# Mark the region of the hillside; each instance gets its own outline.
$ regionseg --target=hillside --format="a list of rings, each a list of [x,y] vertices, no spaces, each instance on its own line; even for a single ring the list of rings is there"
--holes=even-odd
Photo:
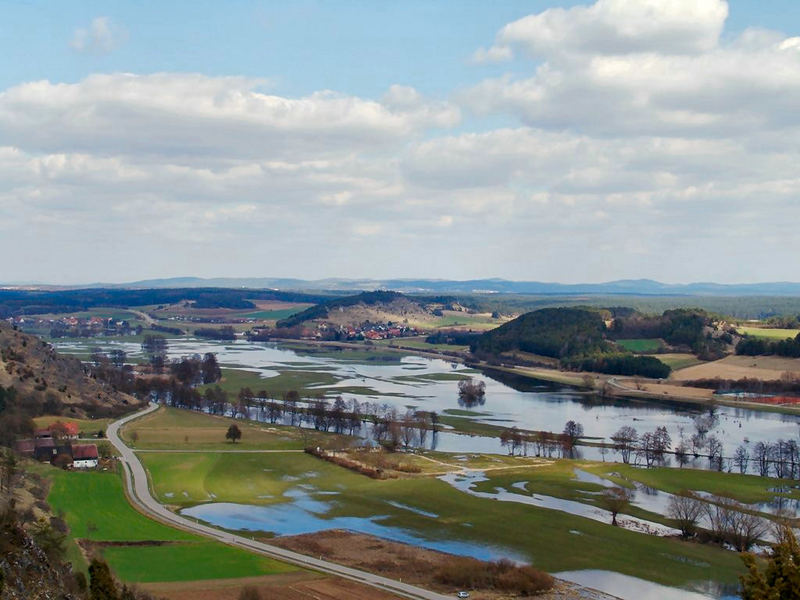
[[[600,312],[585,309],[573,308],[546,308],[525,314],[491,331],[486,332],[474,343],[473,352],[496,354],[516,350],[561,359],[577,355],[610,351],[610,345],[605,339],[605,324]]]
[[[454,303],[453,298],[413,298],[395,291],[373,291],[331,300],[319,304],[278,322],[278,327],[286,328],[301,325],[310,321],[319,321],[342,327],[354,327],[366,322],[375,323],[406,323],[414,326],[434,321],[438,318],[433,312]]]
[[[63,414],[69,416],[101,416],[123,412],[137,402],[133,397],[115,392],[85,375],[84,369],[79,359],[60,355],[49,345],[36,337],[16,330],[7,323],[0,320],[0,386],[15,389],[17,398],[24,398],[26,411],[31,414]]]
[[[654,378],[666,378],[671,368],[653,356],[634,355],[608,340],[605,317],[610,316],[611,310],[600,311],[576,308],[546,308],[525,314],[493,330],[482,334],[471,346],[472,352],[479,356],[495,359],[505,353],[517,351],[558,359],[562,368],[575,371],[590,371],[623,375],[641,375]]]

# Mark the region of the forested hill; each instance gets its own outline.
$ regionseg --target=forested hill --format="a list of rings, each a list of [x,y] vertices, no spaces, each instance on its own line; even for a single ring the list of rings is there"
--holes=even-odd
[[[576,308],[546,308],[525,314],[493,330],[486,332],[477,339],[473,347],[473,352],[495,354],[516,350],[562,359],[578,355],[588,355],[610,351],[611,345],[604,339],[606,327],[603,318],[598,311]]]
[[[615,313],[631,311],[624,309],[596,310],[577,308],[546,308],[522,315],[498,328],[482,334],[470,347],[476,356],[491,359],[507,352],[520,351],[559,359],[562,368],[579,371],[591,371],[623,375],[641,375],[654,378],[666,378],[670,372],[671,368],[653,356],[635,355],[617,346],[607,338],[606,318],[610,318]]]
[[[255,308],[253,300],[271,300],[290,302],[319,303],[329,299],[330,295],[316,293],[312,294],[291,291],[213,288],[133,289],[109,289],[98,288],[92,289],[58,290],[36,290],[0,289],[0,318],[15,316],[49,313],[61,313],[82,311],[97,307],[115,307],[124,308],[149,305],[172,304],[185,300],[193,301],[196,308],[229,308],[234,309]]]

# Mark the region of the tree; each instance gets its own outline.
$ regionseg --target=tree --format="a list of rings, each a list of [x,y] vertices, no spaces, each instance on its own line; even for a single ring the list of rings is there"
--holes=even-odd
[[[91,561],[89,568],[90,583],[89,588],[91,600],[120,600],[120,596],[108,565],[105,561],[96,558]]]
[[[566,421],[566,423],[563,431],[564,435],[568,438],[570,447],[574,446],[577,443],[578,439],[584,435],[584,430],[583,425],[573,420]]]
[[[743,445],[739,445],[734,454],[733,460],[734,464],[739,470],[739,472],[743,474],[746,473],[749,460],[749,454],[746,447]]]
[[[206,353],[204,356],[201,369],[202,373],[202,379],[204,384],[216,383],[221,377],[221,371],[214,353]]]
[[[231,424],[228,429],[225,437],[235,444],[237,440],[241,439],[242,436],[242,432],[236,424]]]
[[[800,597],[800,547],[790,526],[783,525],[778,532],[778,542],[774,547],[763,569],[759,569],[760,562],[752,554],[746,553],[741,556],[747,571],[747,575],[740,576],[743,600],[788,600]]]
[[[628,426],[622,426],[611,438],[615,443],[615,449],[620,452],[622,459],[625,464],[629,463],[631,454],[638,440],[638,434],[635,428]]]
[[[611,513],[612,517],[612,526],[618,526],[617,517],[618,513],[624,511],[629,507],[634,495],[633,491],[627,488],[619,487],[614,487],[610,488],[606,488],[600,498],[600,505]]]
[[[458,384],[459,404],[465,407],[473,407],[477,405],[483,405],[485,402],[485,382],[471,378],[460,380]]]
[[[723,463],[723,443],[715,436],[709,436],[707,442],[707,450],[710,464],[716,467],[718,471],[722,471]]]
[[[669,501],[667,508],[667,516],[676,521],[677,525],[681,532],[682,537],[687,538],[691,537],[695,534],[697,523],[703,511],[703,503],[686,490],[682,490],[679,494],[672,496]]]

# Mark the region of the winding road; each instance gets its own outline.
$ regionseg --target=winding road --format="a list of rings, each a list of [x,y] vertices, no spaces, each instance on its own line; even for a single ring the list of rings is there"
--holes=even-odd
[[[157,410],[158,405],[152,405],[147,408],[109,424],[107,431],[107,437],[120,453],[120,460],[124,468],[130,501],[146,514],[155,519],[226,544],[262,554],[275,559],[347,579],[395,594],[400,597],[416,600],[445,600],[451,597],[381,576],[318,559],[216,529],[196,522],[174,513],[158,502],[151,494],[145,469],[133,450],[123,443],[119,435],[120,428],[129,422]]]

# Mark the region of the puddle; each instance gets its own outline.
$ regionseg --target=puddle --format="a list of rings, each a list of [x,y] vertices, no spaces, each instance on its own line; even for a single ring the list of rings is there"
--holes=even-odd
[[[554,573],[556,577],[610,594],[624,600],[706,600],[710,599],[731,600],[738,598],[735,592],[722,589],[705,589],[701,592],[669,587],[615,572],[600,570],[578,570]],[[718,588],[713,584],[699,584],[698,588]]]
[[[601,508],[575,501],[538,494],[526,495],[509,492],[501,488],[497,488],[492,492],[479,492],[474,489],[475,484],[488,480],[484,473],[480,472],[470,473],[449,473],[438,478],[461,491],[480,498],[524,504],[546,509],[555,510],[609,524],[611,523],[611,513]],[[626,515],[619,514],[618,519],[619,524],[626,528],[662,536],[679,534],[678,530],[650,521]],[[524,489],[525,482],[520,482],[512,486],[518,489]]]

